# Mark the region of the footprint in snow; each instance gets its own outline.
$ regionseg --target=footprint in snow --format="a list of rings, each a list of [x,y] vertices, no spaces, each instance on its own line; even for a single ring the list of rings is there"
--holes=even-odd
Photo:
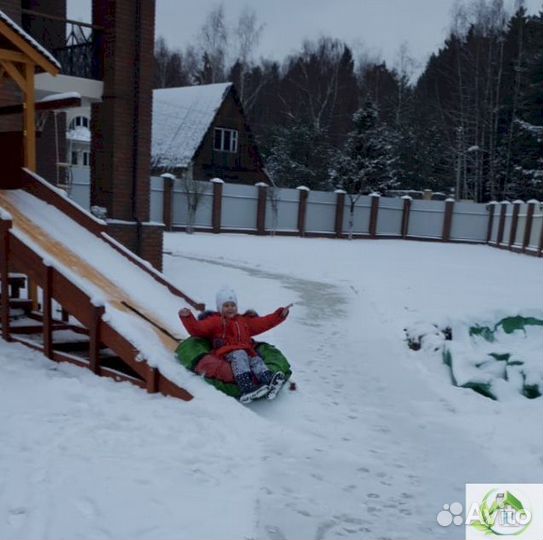
[[[23,507],[17,507],[9,510],[8,517],[8,523],[13,527],[18,527],[26,520],[27,509]]]

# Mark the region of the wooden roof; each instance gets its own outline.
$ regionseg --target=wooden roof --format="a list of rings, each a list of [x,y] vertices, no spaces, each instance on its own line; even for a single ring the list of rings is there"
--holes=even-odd
[[[10,60],[14,62],[31,63],[35,64],[37,71],[43,71],[55,75],[59,74],[61,68],[60,63],[56,60],[52,54],[43,47],[2,11],[0,9],[0,49],[1,57],[6,60]]]

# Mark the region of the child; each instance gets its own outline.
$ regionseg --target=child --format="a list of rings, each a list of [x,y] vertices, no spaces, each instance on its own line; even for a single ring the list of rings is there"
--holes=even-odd
[[[216,298],[218,313],[200,321],[196,319],[189,309],[185,308],[178,311],[181,321],[191,336],[206,338],[212,341],[213,353],[231,363],[234,377],[241,391],[240,402],[247,403],[266,394],[269,400],[275,398],[285,380],[285,375],[280,372],[273,374],[267,367],[263,360],[255,351],[251,337],[264,332],[280,324],[288,316],[290,305],[263,317],[253,316],[243,316],[238,314],[236,293],[231,289],[223,288],[217,293]],[[254,383],[253,376],[257,379],[258,385]]]

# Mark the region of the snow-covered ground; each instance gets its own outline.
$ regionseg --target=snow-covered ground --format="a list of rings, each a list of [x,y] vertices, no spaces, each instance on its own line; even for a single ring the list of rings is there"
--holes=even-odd
[[[259,402],[245,408],[192,376],[191,389],[202,389],[190,403],[148,394],[128,385],[109,382],[72,366],[54,364],[20,346],[0,343],[0,538],[9,538],[387,538],[463,538],[462,527],[440,528],[435,519],[444,504],[464,500],[464,483],[543,483],[543,398],[495,402],[472,391],[451,386],[447,368],[430,352],[408,350],[403,329],[428,323],[444,327],[463,321],[487,321],[518,313],[543,314],[542,260],[485,247],[397,241],[354,241],[176,233],[165,235],[165,274],[184,291],[213,308],[215,291],[224,283],[236,288],[241,309],[252,307],[262,314],[294,301],[289,320],[264,336],[283,350],[293,364],[297,391],[283,391],[275,402]]]

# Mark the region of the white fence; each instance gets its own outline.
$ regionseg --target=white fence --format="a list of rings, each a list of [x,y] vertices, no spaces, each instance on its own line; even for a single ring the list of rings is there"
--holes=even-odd
[[[349,231],[351,218],[353,237],[389,237],[480,243],[535,253],[541,253],[543,218],[543,205],[536,201],[528,202],[479,204],[468,202],[413,200],[380,197],[374,202],[374,196],[362,196],[357,199],[351,217],[349,196],[335,193],[285,188],[275,189],[229,183],[195,182],[200,198],[192,225],[197,230],[282,234],[322,236],[345,236]],[[151,177],[150,182],[150,221],[165,223],[170,230],[184,230],[189,224],[188,195],[184,184],[179,180],[166,180],[161,177]],[[74,168],[71,198],[86,209],[90,207],[90,187],[87,172]]]

